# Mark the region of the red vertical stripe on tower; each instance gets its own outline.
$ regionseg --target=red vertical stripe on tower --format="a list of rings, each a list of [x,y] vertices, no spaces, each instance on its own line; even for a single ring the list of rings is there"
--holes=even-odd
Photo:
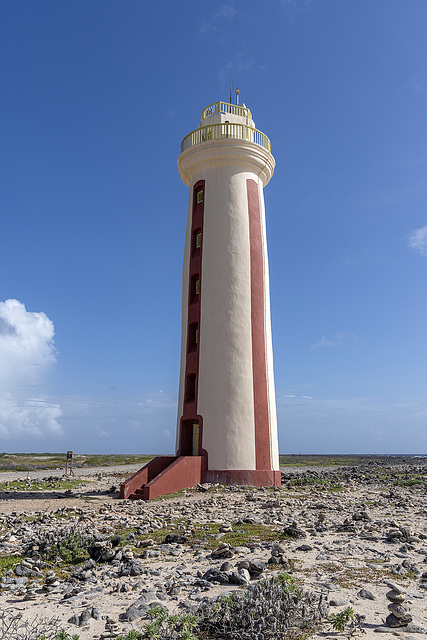
[[[251,292],[252,353],[254,402],[255,436],[256,458],[256,469],[271,469],[268,400],[265,340],[264,299],[264,280],[261,217],[258,186],[254,180],[247,178],[248,209],[249,214],[250,254]]]
[[[202,259],[204,204],[205,200],[205,180],[200,180],[193,185],[191,231],[189,251],[189,282],[187,328],[186,357],[183,411],[180,422],[180,429],[178,455],[194,455],[191,430],[193,422],[199,424],[199,451],[202,447],[203,425],[203,418],[198,415],[197,407],[198,401],[199,351],[202,283]]]

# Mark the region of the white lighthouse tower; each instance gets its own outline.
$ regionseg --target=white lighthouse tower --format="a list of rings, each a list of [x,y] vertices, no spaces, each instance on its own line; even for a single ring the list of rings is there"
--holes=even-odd
[[[274,387],[265,214],[263,191],[273,174],[275,163],[268,138],[255,128],[251,113],[245,106],[218,102],[203,110],[198,128],[183,139],[177,168],[183,181],[190,189],[183,273],[181,365],[176,449],[178,456],[203,456],[202,476],[205,481],[257,485],[280,485],[275,394]]]
[[[183,181],[190,189],[183,271],[182,298],[182,335],[176,455],[157,457],[121,485],[121,498],[149,499],[203,482],[260,486],[281,486],[279,463],[270,312],[268,264],[263,190],[273,175],[275,164],[268,137],[256,129],[249,109],[242,105],[218,102],[203,110],[198,128],[183,139],[178,160],[178,170]]]

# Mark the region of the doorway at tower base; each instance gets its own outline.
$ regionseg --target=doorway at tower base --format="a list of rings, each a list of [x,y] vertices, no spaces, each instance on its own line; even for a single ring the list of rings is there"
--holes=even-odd
[[[253,486],[262,487],[281,487],[281,472],[272,470],[212,470],[206,469],[206,458],[201,456],[159,456],[150,461],[142,468],[125,481],[120,488],[120,498],[151,500],[160,496],[174,493],[183,489],[194,487],[198,484],[206,482],[214,484]]]

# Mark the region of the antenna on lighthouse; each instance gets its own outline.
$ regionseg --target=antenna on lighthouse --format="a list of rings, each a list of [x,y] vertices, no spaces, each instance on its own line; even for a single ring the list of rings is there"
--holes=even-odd
[[[236,105],[240,104],[239,103],[239,96],[240,92],[238,88],[237,87],[235,91],[236,95]]]

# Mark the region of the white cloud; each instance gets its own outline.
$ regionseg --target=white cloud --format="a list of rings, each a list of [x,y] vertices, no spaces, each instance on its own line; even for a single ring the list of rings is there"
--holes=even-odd
[[[59,405],[47,402],[42,398],[31,398],[22,402],[17,400],[13,395],[5,393],[0,393],[0,437],[7,440],[28,437],[40,439],[46,436],[53,437],[61,436],[63,432],[58,420],[62,413]]]
[[[61,420],[70,442],[67,448],[88,452],[99,452],[100,446],[104,452],[127,453],[131,451],[142,453],[174,453],[174,441],[177,418],[177,394],[164,391],[156,391],[135,396],[122,393],[99,396],[79,396],[73,395],[61,397],[60,404],[63,414]]]
[[[0,303],[0,390],[4,391],[17,384],[33,385],[39,382],[42,371],[49,365],[55,362],[55,356],[53,340],[54,334],[54,326],[50,319],[43,313],[28,312],[23,304],[16,300],[10,299]]]
[[[62,428],[57,420],[61,415],[61,410],[58,404],[48,402],[42,395],[37,395],[46,370],[56,361],[54,346],[54,325],[45,313],[28,312],[21,302],[11,299],[0,303],[0,437],[8,439],[24,437],[62,436]]]
[[[338,347],[349,341],[353,341],[358,339],[356,334],[346,331],[344,332],[338,332],[330,336],[322,336],[321,339],[309,348],[314,349],[321,347]]]
[[[414,231],[410,236],[408,240],[408,246],[423,255],[427,255],[427,225]]]
[[[235,18],[233,17],[237,14],[237,10],[233,6],[229,5],[222,5],[215,14],[211,20],[211,21],[203,23],[201,27],[201,32],[205,33],[209,31],[220,31],[217,20],[223,18],[229,20]]]
[[[222,5],[218,10],[215,16],[215,19],[222,17],[227,19],[231,19],[236,15],[237,11],[233,6],[229,5]]]

